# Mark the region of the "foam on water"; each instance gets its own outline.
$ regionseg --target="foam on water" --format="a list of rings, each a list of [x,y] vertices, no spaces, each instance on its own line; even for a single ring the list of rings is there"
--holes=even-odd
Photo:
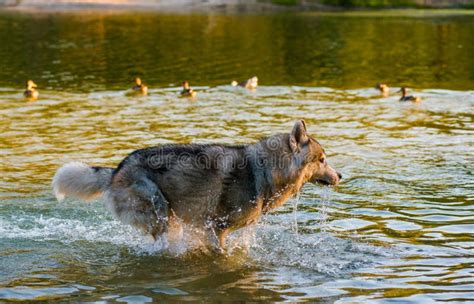
[[[387,250],[348,239],[342,239],[327,231],[325,200],[320,207],[321,211],[315,218],[319,218],[318,230],[322,232],[309,234],[298,231],[298,216],[297,209],[299,197],[290,203],[292,210],[292,220],[288,221],[277,214],[273,214],[266,216],[257,224],[238,231],[230,235],[227,240],[228,250],[228,256],[244,254],[250,258],[248,262],[271,266],[285,266],[303,268],[331,275],[338,275],[373,263],[375,257],[383,256]],[[78,219],[63,217],[40,215],[36,216],[27,214],[0,217],[0,235],[2,239],[19,240],[33,240],[39,242],[49,242],[54,241],[66,244],[83,241],[94,243],[106,243],[115,246],[128,248],[129,252],[134,255],[164,255],[178,258],[191,252],[203,254],[210,254],[205,247],[203,232],[185,225],[172,227],[166,238],[161,238],[156,241],[142,235],[132,227],[123,224],[111,218],[106,212],[104,208],[88,213],[88,218]],[[81,205],[81,208],[97,208],[98,204],[92,206]]]

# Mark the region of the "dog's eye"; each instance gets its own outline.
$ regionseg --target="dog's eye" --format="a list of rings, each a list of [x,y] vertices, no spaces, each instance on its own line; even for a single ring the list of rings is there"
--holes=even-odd
[[[319,158],[319,162],[321,163],[325,163],[326,159],[323,155],[322,157]]]

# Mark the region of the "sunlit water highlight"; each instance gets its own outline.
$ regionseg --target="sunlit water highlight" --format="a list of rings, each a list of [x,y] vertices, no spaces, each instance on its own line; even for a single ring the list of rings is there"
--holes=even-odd
[[[474,47],[472,14],[449,11],[382,12],[341,14],[165,14],[142,12],[15,13],[0,11],[0,255],[0,300],[39,300],[127,302],[174,301],[220,302],[229,300],[252,301],[395,302],[474,301],[474,219],[473,215],[474,111]],[[132,150],[162,143],[249,143],[272,133],[288,131],[296,119],[305,118],[311,133],[325,146],[331,164],[345,176],[336,190],[306,185],[297,198],[262,218],[257,225],[238,232],[229,239],[230,256],[217,257],[201,252],[194,232],[186,230],[164,250],[160,243],[151,244],[132,229],[113,220],[100,201],[89,204],[71,200],[58,204],[51,193],[50,182],[55,170],[67,161],[79,160],[96,165],[115,166]],[[421,104],[399,103],[397,95],[382,99],[372,87],[381,80],[394,87],[406,84],[425,100]],[[141,76],[151,89],[149,97],[135,98],[125,94],[135,76]],[[40,100],[27,103],[22,97],[22,84],[31,77],[40,87]],[[255,93],[230,87],[230,80],[242,80],[257,74],[261,85]],[[187,78],[199,93],[195,101],[179,98],[177,85]]]
[[[148,97],[127,97],[124,91],[105,91],[93,93],[71,93],[43,90],[39,101],[25,103],[19,90],[7,87],[0,90],[1,171],[0,192],[0,299],[5,300],[62,300],[144,302],[158,300],[261,300],[367,302],[383,302],[392,299],[428,303],[435,300],[474,300],[474,266],[473,168],[474,154],[473,119],[474,91],[422,90],[415,92],[425,100],[422,104],[398,103],[398,96],[380,98],[374,89],[340,90],[313,87],[263,86],[254,92],[223,86],[213,87],[197,87],[199,94],[196,100],[177,98],[179,88],[160,89],[152,88]],[[229,239],[230,254],[226,257],[217,257],[188,249],[194,239],[184,231],[183,239],[163,251],[159,244],[151,244],[132,229],[115,221],[99,201],[88,204],[70,200],[60,204],[55,201],[50,189],[51,177],[60,165],[71,160],[81,160],[90,164],[113,166],[134,149],[162,143],[249,143],[269,134],[289,131],[294,120],[305,117],[310,132],[325,146],[330,163],[344,174],[344,181],[334,190],[312,185],[304,186],[298,198],[262,218],[258,224],[238,232]]]

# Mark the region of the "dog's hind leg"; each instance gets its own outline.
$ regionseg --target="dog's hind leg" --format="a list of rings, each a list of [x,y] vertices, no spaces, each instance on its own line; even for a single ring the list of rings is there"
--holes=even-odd
[[[167,232],[168,225],[169,211],[168,202],[159,188],[154,182],[144,175],[133,176],[132,182],[127,186],[123,188],[123,183],[118,184],[109,192],[108,205],[112,212],[123,222],[131,225],[137,228],[146,234],[152,236],[155,240],[160,236]]]
[[[167,232],[168,228],[169,210],[167,201],[163,194],[156,184],[146,177],[142,177],[142,178],[134,182],[131,186],[131,190],[138,196],[143,200],[147,201],[148,204],[153,214],[154,215],[150,214],[148,223],[146,223],[147,230],[146,233],[149,233],[155,240],[161,235]]]

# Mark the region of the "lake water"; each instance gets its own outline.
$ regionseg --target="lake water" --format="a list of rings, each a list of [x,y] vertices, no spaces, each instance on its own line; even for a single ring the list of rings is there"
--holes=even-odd
[[[416,12],[407,17],[385,15],[305,14],[235,15],[208,15],[107,12],[95,13],[80,11],[71,14],[2,12],[0,18],[0,300],[87,301],[138,303],[156,301],[314,301],[347,303],[440,302],[474,301],[474,55],[474,17],[470,15],[425,14]],[[343,173],[345,179],[334,189],[307,184],[298,197],[262,218],[259,223],[231,236],[229,257],[215,257],[187,249],[186,236],[164,253],[133,230],[115,221],[99,200],[89,204],[72,200],[57,204],[51,192],[50,181],[56,169],[67,161],[81,160],[94,165],[114,166],[135,149],[163,143],[250,143],[272,133],[289,131],[296,119],[305,118],[309,131],[325,146],[330,164]],[[407,85],[424,100],[421,104],[399,103],[397,93],[383,99],[373,87],[380,80],[396,87]],[[141,76],[150,87],[149,97],[125,96],[135,75]],[[23,83],[30,77],[40,86],[40,100],[31,103],[22,99]],[[258,74],[261,86],[254,92],[230,87],[230,80],[247,78]],[[178,98],[179,82],[188,79],[198,92],[196,101]]]

